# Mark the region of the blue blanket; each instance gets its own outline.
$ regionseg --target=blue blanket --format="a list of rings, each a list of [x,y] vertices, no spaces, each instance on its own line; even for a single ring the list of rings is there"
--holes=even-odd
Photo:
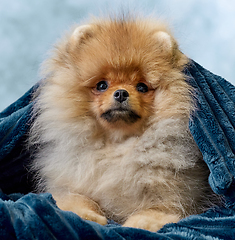
[[[235,101],[235,87],[224,79],[215,75],[193,61],[185,70],[189,81],[196,91],[196,98],[198,109],[193,115],[189,123],[191,132],[203,155],[204,159],[210,170],[209,182],[214,192],[224,196],[225,200],[225,206],[216,206],[202,214],[188,217],[175,224],[168,224],[156,233],[138,229],[125,228],[112,222],[105,226],[82,219],[74,213],[60,210],[49,193],[39,194],[28,193],[33,189],[31,177],[27,171],[27,165],[30,160],[29,152],[23,148],[30,124],[32,105],[31,99],[32,93],[37,87],[36,85],[17,101],[0,113],[0,190],[0,235],[0,239],[119,239],[217,239],[235,239],[235,185],[234,181],[235,171]]]

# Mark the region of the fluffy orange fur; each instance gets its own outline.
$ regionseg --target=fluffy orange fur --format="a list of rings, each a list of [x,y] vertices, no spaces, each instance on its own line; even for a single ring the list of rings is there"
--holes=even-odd
[[[142,228],[155,231],[168,222],[175,222],[189,214],[198,213],[208,204],[207,198],[211,193],[207,182],[208,170],[203,162],[201,154],[188,129],[189,117],[194,108],[191,94],[192,90],[185,80],[182,71],[188,62],[187,57],[179,50],[177,42],[165,26],[157,21],[128,17],[103,20],[95,20],[84,26],[77,26],[63,39],[56,46],[51,57],[43,64],[43,75],[46,79],[35,96],[37,100],[34,108],[35,118],[30,135],[30,144],[38,150],[32,168],[38,171],[38,190],[43,191],[50,191],[62,209],[73,211],[85,219],[92,220],[104,225],[109,217],[126,226]]]

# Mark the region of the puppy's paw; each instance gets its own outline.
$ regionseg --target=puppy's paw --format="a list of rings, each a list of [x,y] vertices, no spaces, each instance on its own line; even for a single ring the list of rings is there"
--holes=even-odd
[[[167,214],[159,211],[154,210],[150,209],[152,210],[147,210],[134,214],[127,219],[123,226],[126,227],[140,228],[143,229],[155,232],[159,230],[161,227],[167,223],[177,222],[180,220],[179,216],[171,214]]]
[[[139,228],[155,232],[156,231],[158,230],[163,226],[156,221],[156,220],[151,217],[143,216],[145,215],[137,214],[139,215],[134,215],[128,218],[126,222],[125,222],[123,226],[126,227]]]
[[[55,199],[58,207],[63,210],[67,211],[71,211],[75,213],[85,220],[88,220],[96,222],[102,225],[106,225],[107,224],[107,220],[103,213],[98,204],[89,198],[85,196],[77,194],[73,194],[71,193],[66,195],[52,194]]]
[[[79,209],[81,210],[77,212],[77,216],[78,215],[82,218],[86,220],[92,221],[100,224],[101,225],[106,225],[107,223],[107,218],[100,214],[95,212],[95,211],[88,209],[82,209],[84,210]]]

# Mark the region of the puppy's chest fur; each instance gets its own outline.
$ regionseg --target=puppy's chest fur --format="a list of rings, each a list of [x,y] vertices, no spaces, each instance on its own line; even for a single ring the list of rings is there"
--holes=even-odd
[[[193,210],[194,205],[192,201],[198,202],[202,189],[205,185],[207,172],[202,172],[201,159],[201,155],[188,130],[186,125],[179,120],[175,119],[167,119],[156,124],[147,129],[140,137],[132,137],[120,143],[112,143],[96,142],[86,145],[69,148],[65,152],[65,146],[58,145],[58,149],[63,147],[64,156],[59,154],[55,157],[51,152],[51,157],[46,159],[47,163],[42,170],[43,175],[47,175],[47,184],[48,190],[55,188],[65,188],[72,192],[85,195],[97,202],[108,216],[116,221],[121,222],[129,215],[144,208],[153,208],[157,206],[162,209],[166,209],[177,212],[183,215],[188,203]],[[57,157],[57,161],[53,160]],[[56,178],[53,176],[61,176]]]

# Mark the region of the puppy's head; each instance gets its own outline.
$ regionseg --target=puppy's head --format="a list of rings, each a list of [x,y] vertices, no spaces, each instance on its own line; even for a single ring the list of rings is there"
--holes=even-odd
[[[59,96],[65,106],[71,109],[72,117],[88,115],[96,121],[102,130],[110,134],[114,133],[121,136],[128,136],[140,133],[147,125],[149,117],[157,113],[163,116],[166,111],[172,115],[175,110],[174,105],[176,100],[180,102],[180,98],[176,99],[177,92],[176,87],[180,91],[185,88],[184,82],[184,78],[181,72],[186,62],[186,58],[179,50],[176,42],[167,29],[161,24],[148,21],[136,20],[130,19],[126,20],[122,20],[95,21],[91,24],[77,27],[69,37],[61,44],[57,46],[57,55],[53,60],[53,64],[50,63],[50,72],[54,72],[53,81],[62,86],[66,93]]]

